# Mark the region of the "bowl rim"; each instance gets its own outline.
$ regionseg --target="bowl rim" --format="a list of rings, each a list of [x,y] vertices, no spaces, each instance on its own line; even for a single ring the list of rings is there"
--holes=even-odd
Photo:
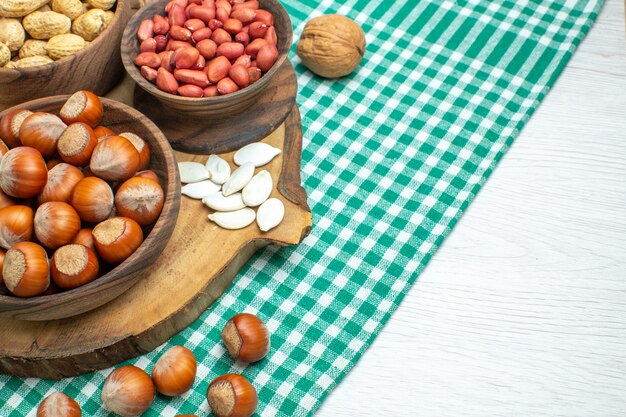
[[[156,241],[158,232],[163,229],[166,224],[172,222],[176,223],[180,208],[181,184],[175,154],[163,132],[145,115],[124,103],[103,97],[99,97],[105,107],[110,106],[120,108],[136,122],[141,122],[155,132],[154,137],[160,145],[159,148],[164,150],[165,165],[174,174],[174,178],[168,177],[164,179],[164,183],[173,185],[173,189],[166,192],[163,208],[158,218],[154,223],[151,230],[134,253],[122,262],[114,267],[105,274],[86,284],[78,287],[54,294],[22,298],[8,294],[0,294],[0,304],[7,306],[15,306],[18,316],[21,309],[40,306],[52,303],[59,303],[75,301],[83,297],[85,292],[96,291],[100,288],[125,278],[144,269],[131,270],[128,274],[119,274],[120,269],[128,269],[137,263],[147,247]],[[27,105],[30,106],[44,104],[60,105],[69,98],[72,94],[51,96],[28,101],[4,110],[0,113],[6,113]],[[158,226],[157,233],[151,233]],[[106,302],[118,297],[122,293]],[[170,199],[166,198],[171,193]],[[168,242],[171,234],[167,238]],[[91,310],[87,309],[83,313]]]
[[[0,67],[0,73],[4,72],[15,71],[19,72],[21,74],[34,74],[42,69],[50,69],[55,68],[56,65],[64,65],[82,56],[95,47],[99,47],[99,44],[104,41],[105,35],[121,20],[122,11],[126,6],[130,12],[132,0],[116,0],[115,10],[113,19],[103,32],[98,35],[95,40],[90,42],[88,46],[82,49],[75,54],[62,58],[62,59],[45,64],[32,67],[20,68],[8,68]]]
[[[291,19],[288,13],[279,0],[259,0],[275,3],[281,14],[286,18],[288,29],[287,36],[288,44],[285,52],[279,55],[272,68],[255,83],[247,87],[230,94],[213,97],[186,97],[167,93],[160,90],[152,83],[144,78],[130,56],[130,53],[124,50],[124,44],[134,42],[138,42],[134,33],[131,32],[137,21],[146,19],[148,14],[154,15],[167,4],[170,0],[153,0],[140,9],[132,16],[123,32],[121,52],[122,62],[126,71],[131,77],[135,83],[147,92],[161,100],[166,101],[174,101],[183,104],[193,104],[195,105],[229,103],[241,97],[245,97],[252,93],[259,91],[267,85],[287,58],[293,42],[293,31]]]

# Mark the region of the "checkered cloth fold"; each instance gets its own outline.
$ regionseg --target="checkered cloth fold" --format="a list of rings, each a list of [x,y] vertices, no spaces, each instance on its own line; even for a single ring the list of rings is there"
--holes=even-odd
[[[222,372],[242,372],[258,389],[260,399],[258,416],[309,416],[362,355],[456,222],[556,79],[597,16],[602,0],[398,0],[394,1],[340,0],[311,1],[283,0],[294,25],[297,40],[307,19],[322,14],[341,13],[361,23],[367,35],[367,52],[360,69],[352,75],[338,80],[324,80],[307,71],[292,52],[291,59],[297,71],[304,132],[303,179],[315,220],[311,235],[298,247],[261,250],[241,272],[229,290],[193,324],[156,351],[127,362],[149,370],[161,353],[172,345],[183,344],[194,351],[200,363],[195,388],[183,396],[171,399],[158,396],[147,416],[172,416],[189,412],[204,416],[210,411],[204,396],[208,383]],[[0,416],[32,416],[41,399],[54,390],[66,392],[82,405],[85,416],[103,416],[99,390],[111,369],[57,382],[0,376]],[[268,359],[248,367],[232,363],[220,341],[220,330],[231,316],[244,310],[261,316],[272,333],[272,349]]]

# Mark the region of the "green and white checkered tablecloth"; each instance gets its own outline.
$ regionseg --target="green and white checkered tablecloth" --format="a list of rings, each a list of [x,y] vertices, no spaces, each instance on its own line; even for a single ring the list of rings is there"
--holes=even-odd
[[[314,227],[310,236],[298,247],[263,250],[243,269],[227,293],[187,329],[150,354],[128,361],[149,371],[162,351],[179,343],[192,349],[200,362],[195,389],[175,399],[158,396],[147,416],[172,416],[185,413],[209,414],[205,393],[209,381],[225,372],[242,372],[259,389],[259,416],[309,416],[355,363],[397,307],[406,292],[464,211],[558,76],[597,16],[602,0],[398,0],[394,1],[342,0],[307,1],[282,0],[292,18],[297,40],[308,18],[333,12],[347,15],[361,24],[367,35],[367,53],[360,69],[347,78],[329,81],[311,75],[292,52],[297,74],[304,131],[303,180],[313,213]],[[108,415],[100,406],[100,389],[111,369],[58,382],[0,376],[0,416],[32,416],[42,398],[54,390],[66,392],[82,405],[84,417]],[[267,359],[249,367],[233,364],[220,341],[220,332],[228,318],[241,311],[253,312],[265,320],[272,334],[272,350]]]

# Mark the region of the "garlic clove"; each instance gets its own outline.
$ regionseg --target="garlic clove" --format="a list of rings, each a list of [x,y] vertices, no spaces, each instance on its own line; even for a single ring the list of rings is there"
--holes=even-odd
[[[209,179],[210,177],[209,171],[207,169],[203,164],[196,162],[179,162],[178,165],[180,175],[182,183],[192,183],[201,181]]]
[[[206,163],[206,167],[209,171],[211,180],[215,183],[221,185],[227,181],[231,174],[231,169],[228,163],[223,159],[216,155],[210,155]]]
[[[254,176],[244,188],[242,192],[242,198],[245,204],[249,207],[254,207],[258,206],[268,199],[271,193],[273,187],[273,183],[271,175],[268,171],[262,170]]]
[[[248,208],[244,208],[239,210],[227,212],[216,212],[208,215],[208,219],[214,222],[219,226],[226,229],[235,230],[243,228],[254,222],[256,215],[253,209]]]
[[[255,167],[259,167],[268,163],[278,155],[281,153],[281,150],[265,143],[253,143],[243,147],[236,152],[233,157],[234,164],[241,166],[247,162],[253,163]]]
[[[201,199],[210,194],[219,192],[221,187],[209,180],[204,180],[204,181],[187,184],[180,189],[182,194],[194,199]]]
[[[266,232],[279,225],[284,218],[285,210],[284,204],[278,198],[270,198],[263,203],[257,210],[257,223],[261,231]]]
[[[224,212],[233,211],[245,208],[246,206],[242,198],[242,194],[238,193],[232,194],[226,197],[219,191],[208,195],[203,198],[202,201],[206,206],[214,210]]]
[[[247,162],[242,165],[237,169],[233,173],[225,183],[222,187],[222,192],[226,197],[239,191],[243,189],[247,185],[254,175],[254,171],[255,167],[253,163]]]

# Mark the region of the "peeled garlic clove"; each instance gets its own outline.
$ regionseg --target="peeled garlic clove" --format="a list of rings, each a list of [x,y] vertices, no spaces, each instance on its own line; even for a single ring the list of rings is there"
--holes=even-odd
[[[210,155],[206,163],[206,167],[209,172],[211,180],[215,183],[221,185],[227,181],[231,174],[231,169],[228,163],[223,159],[216,155]]]
[[[255,167],[253,163],[247,162],[242,165],[232,173],[232,174],[222,187],[222,191],[224,196],[228,196],[237,192],[243,189],[249,182],[252,178],[254,171]]]
[[[257,210],[257,223],[261,231],[266,232],[279,225],[284,218],[285,210],[284,204],[278,198],[270,198],[263,203]]]
[[[214,210],[223,212],[239,210],[246,206],[243,201],[241,193],[237,193],[230,195],[226,198],[221,192],[217,192],[208,195],[203,198],[202,201],[206,206]]]
[[[239,210],[227,212],[216,212],[208,215],[208,219],[214,222],[222,228],[234,230],[244,228],[254,222],[256,215],[253,209],[248,208],[244,208]]]
[[[242,195],[243,202],[249,207],[254,207],[258,206],[268,199],[271,193],[273,185],[272,178],[269,172],[265,170],[262,170],[252,178],[248,184],[243,188]]]
[[[178,165],[180,175],[182,183],[193,183],[209,179],[210,177],[208,169],[203,164],[196,162],[179,162]]]
[[[192,183],[186,185],[181,188],[181,192],[182,194],[194,199],[201,199],[206,196],[210,194],[215,193],[220,191],[220,186],[216,184],[209,180],[204,180],[204,181]]]
[[[236,152],[233,157],[234,163],[240,166],[248,162],[252,162],[256,168],[268,163],[281,152],[281,150],[265,143],[253,143],[243,147]]]

